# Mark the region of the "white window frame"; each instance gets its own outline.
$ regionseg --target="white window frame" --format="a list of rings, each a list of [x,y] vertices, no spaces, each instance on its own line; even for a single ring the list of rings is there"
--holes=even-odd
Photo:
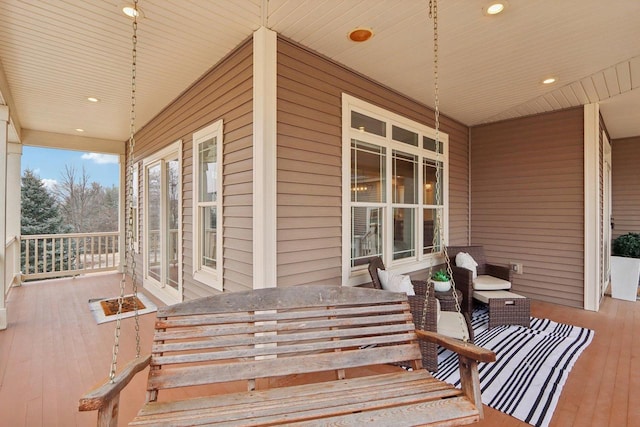
[[[183,198],[182,191],[178,191],[178,252],[177,256],[178,260],[178,289],[176,290],[148,276],[148,267],[149,263],[147,246],[149,238],[148,199],[149,190],[148,185],[148,169],[158,163],[163,164],[167,158],[177,155],[180,174],[180,188],[182,185],[182,139],[175,142],[142,160],[142,169],[141,171],[144,189],[144,202],[140,205],[140,196],[138,204],[144,208],[142,237],[143,243],[143,284],[145,288],[149,290],[157,297],[167,304],[173,304],[183,301],[182,261],[182,246],[180,243],[182,240],[182,206]],[[166,179],[162,179],[162,189],[161,194],[166,194]],[[161,224],[165,223],[165,214],[162,215]],[[165,259],[163,244],[162,259]]]
[[[423,164],[425,158],[441,161],[443,165],[442,177],[443,229],[441,247],[448,243],[449,213],[449,135],[439,131],[439,139],[442,144],[442,154],[422,148],[423,136],[436,140],[435,129],[396,114],[349,95],[342,93],[342,186],[343,190],[342,215],[342,285],[351,286],[366,283],[370,280],[366,265],[351,267],[351,210],[353,205],[351,199],[351,140],[354,139],[386,148],[386,177],[390,177],[393,149],[418,156],[418,183],[423,184]],[[390,180],[386,179],[387,192],[383,229],[383,256],[387,268],[400,273],[406,273],[430,267],[440,262],[442,252],[423,254],[423,219],[424,209],[435,207],[424,203],[422,190],[418,192],[418,205],[414,228],[416,253],[415,257],[393,260],[393,245],[388,243],[392,241],[393,207],[400,206],[392,202]],[[351,128],[351,114],[352,110],[386,123],[386,137],[376,135]],[[392,125],[415,132],[419,135],[419,147],[392,140]]]
[[[204,284],[220,291],[224,289],[223,283],[222,266],[223,259],[222,252],[222,233],[223,217],[222,213],[223,201],[222,183],[223,125],[223,120],[219,120],[193,134],[193,278]],[[216,184],[217,198],[216,202],[199,202],[199,184],[200,180],[199,163],[199,144],[211,138],[216,138],[216,155],[219,165],[217,169]],[[216,265],[215,269],[202,264],[202,255],[201,250],[203,237],[200,233],[200,225],[201,217],[200,208],[205,206],[216,207]]]
[[[132,179],[131,183],[132,187],[132,193],[131,195],[134,199],[132,203],[134,209],[132,221],[133,228],[132,233],[133,245],[135,253],[140,253],[140,247],[139,240],[141,232],[140,227],[140,194],[139,190],[140,180],[140,161],[133,163]]]

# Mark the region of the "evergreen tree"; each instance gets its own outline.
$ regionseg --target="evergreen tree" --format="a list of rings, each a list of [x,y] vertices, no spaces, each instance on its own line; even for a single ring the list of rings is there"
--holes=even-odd
[[[55,198],[49,193],[39,177],[30,170],[26,170],[22,177],[21,194],[21,235],[56,234],[69,232],[69,227],[65,225],[64,221],[59,212]],[[37,271],[52,271],[56,268],[60,268],[59,260],[54,267],[51,254],[55,253],[56,260],[63,259],[63,268],[67,268],[72,260],[69,260],[68,247],[59,241],[54,244],[51,240],[40,240],[36,252],[36,246],[33,241],[29,241],[29,248],[23,247],[21,251],[22,257],[22,271],[33,273]],[[26,257],[27,251],[29,258],[29,269],[26,265]],[[34,258],[37,251],[39,255],[38,259]]]
[[[26,170],[22,176],[21,197],[21,235],[49,234],[55,234],[68,232],[69,228],[65,225],[60,213],[55,199],[48,191],[38,176],[32,170]]]

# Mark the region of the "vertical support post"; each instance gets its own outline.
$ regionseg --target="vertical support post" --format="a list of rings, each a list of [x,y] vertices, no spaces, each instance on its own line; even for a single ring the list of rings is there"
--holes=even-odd
[[[100,427],[118,427],[119,401],[119,394],[118,394],[108,401],[105,406],[99,409],[98,413],[97,426]]]
[[[8,139],[9,108],[5,105],[0,105],[0,293],[0,330],[7,329],[7,320],[6,297],[10,285],[6,279],[7,276],[6,271],[7,267],[6,262],[7,222],[7,161]]]
[[[460,373],[461,388],[463,392],[471,401],[479,411],[480,419],[484,419],[483,406],[481,398],[481,393],[477,361],[458,354]]]
[[[277,147],[276,120],[277,90],[277,57],[277,34],[263,26],[254,33],[253,46],[253,235],[253,288],[275,287],[277,282],[276,237],[277,233],[276,186],[277,160],[276,153]]]
[[[600,182],[599,178],[600,156],[599,152],[600,134],[600,126],[599,103],[584,105],[584,309],[598,312],[600,300],[599,294],[600,260],[600,227],[601,223],[600,210]]]
[[[21,283],[20,266],[21,244],[20,240],[21,236],[21,191],[7,191],[6,218],[7,223],[6,228],[6,234],[7,240],[15,239],[10,250],[14,251],[13,258],[15,264],[5,266],[12,274],[9,276],[13,279],[5,286],[20,285]],[[22,144],[9,142],[7,152],[7,166],[6,187],[11,188],[16,190],[21,188],[21,166]]]

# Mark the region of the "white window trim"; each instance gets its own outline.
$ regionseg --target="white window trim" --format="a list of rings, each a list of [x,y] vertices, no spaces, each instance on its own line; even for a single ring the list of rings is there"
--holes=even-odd
[[[183,298],[182,263],[182,245],[178,244],[178,285],[179,289],[177,291],[169,286],[165,286],[159,287],[157,281],[147,277],[148,265],[148,251],[146,247],[148,240],[148,214],[147,199],[148,189],[147,170],[148,166],[167,157],[173,153],[177,153],[180,176],[180,185],[182,185],[182,139],[175,142],[142,160],[142,176],[145,200],[143,206],[144,211],[142,224],[143,228],[141,236],[144,242],[143,251],[143,286],[165,303],[170,304],[181,302]],[[178,204],[180,207],[178,217],[178,241],[182,242],[182,204],[183,198],[182,191],[178,191]],[[139,198],[139,207],[140,205],[140,196]]]
[[[388,130],[394,124],[436,140],[436,130],[427,126],[381,108],[347,94],[343,93],[342,98],[342,206],[342,286],[353,286],[369,282],[370,278],[366,266],[352,270],[351,263],[351,140],[355,130],[351,129],[351,111],[354,110],[387,123]],[[440,131],[439,139],[443,144],[443,153],[438,156],[425,156],[428,151],[421,148],[422,140],[419,147],[415,147],[398,142],[388,141],[389,137],[385,138],[370,134],[362,133],[357,134],[360,140],[387,147],[387,158],[389,162],[393,148],[411,154],[418,154],[422,158],[427,157],[440,160],[443,164],[443,219],[444,225],[442,245],[447,245],[449,233],[449,135]],[[391,261],[392,257],[388,246],[384,246],[384,256],[387,268],[399,273],[407,273],[427,268],[440,262],[442,257],[429,254],[423,254],[423,235],[421,226],[415,228],[418,252],[414,258]],[[418,214],[416,220],[419,226],[423,220],[423,208],[429,207],[423,204],[422,194],[420,191]],[[385,241],[389,242],[390,227],[385,225]],[[419,169],[419,183],[423,180],[423,167],[420,162]],[[388,224],[391,219],[388,212],[384,219]],[[386,201],[387,207],[392,206],[392,202]]]
[[[222,227],[223,223],[222,219],[223,195],[222,187],[223,131],[223,120],[219,120],[193,134],[193,198],[193,230],[193,278],[202,283],[215,289],[222,291],[224,288],[223,284],[222,265],[223,260],[222,253]],[[212,137],[216,137],[216,156],[219,166],[217,169],[217,199],[215,203],[216,211],[216,264],[217,268],[213,269],[202,265],[200,225],[200,210],[198,201],[199,189],[199,143]]]
[[[139,189],[140,177],[140,161],[133,163],[133,174],[131,178],[132,192],[136,194],[135,202],[133,204],[135,211],[135,217],[132,219],[134,227],[134,232],[132,236],[133,240],[133,244],[134,252],[138,254],[140,253],[140,246],[139,241],[141,232],[140,225],[140,193]],[[133,197],[133,193],[131,196]]]

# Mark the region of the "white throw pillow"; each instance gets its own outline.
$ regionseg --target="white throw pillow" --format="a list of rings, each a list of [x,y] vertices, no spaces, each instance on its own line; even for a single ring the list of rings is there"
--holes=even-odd
[[[477,263],[470,254],[463,252],[459,252],[456,256],[455,260],[456,266],[464,268],[472,271],[473,275],[473,279],[477,279],[477,268],[478,264]]]
[[[396,292],[404,292],[410,296],[414,296],[415,294],[411,281],[410,277],[392,272],[392,271],[377,269],[378,276],[380,280],[383,289],[386,290]]]

